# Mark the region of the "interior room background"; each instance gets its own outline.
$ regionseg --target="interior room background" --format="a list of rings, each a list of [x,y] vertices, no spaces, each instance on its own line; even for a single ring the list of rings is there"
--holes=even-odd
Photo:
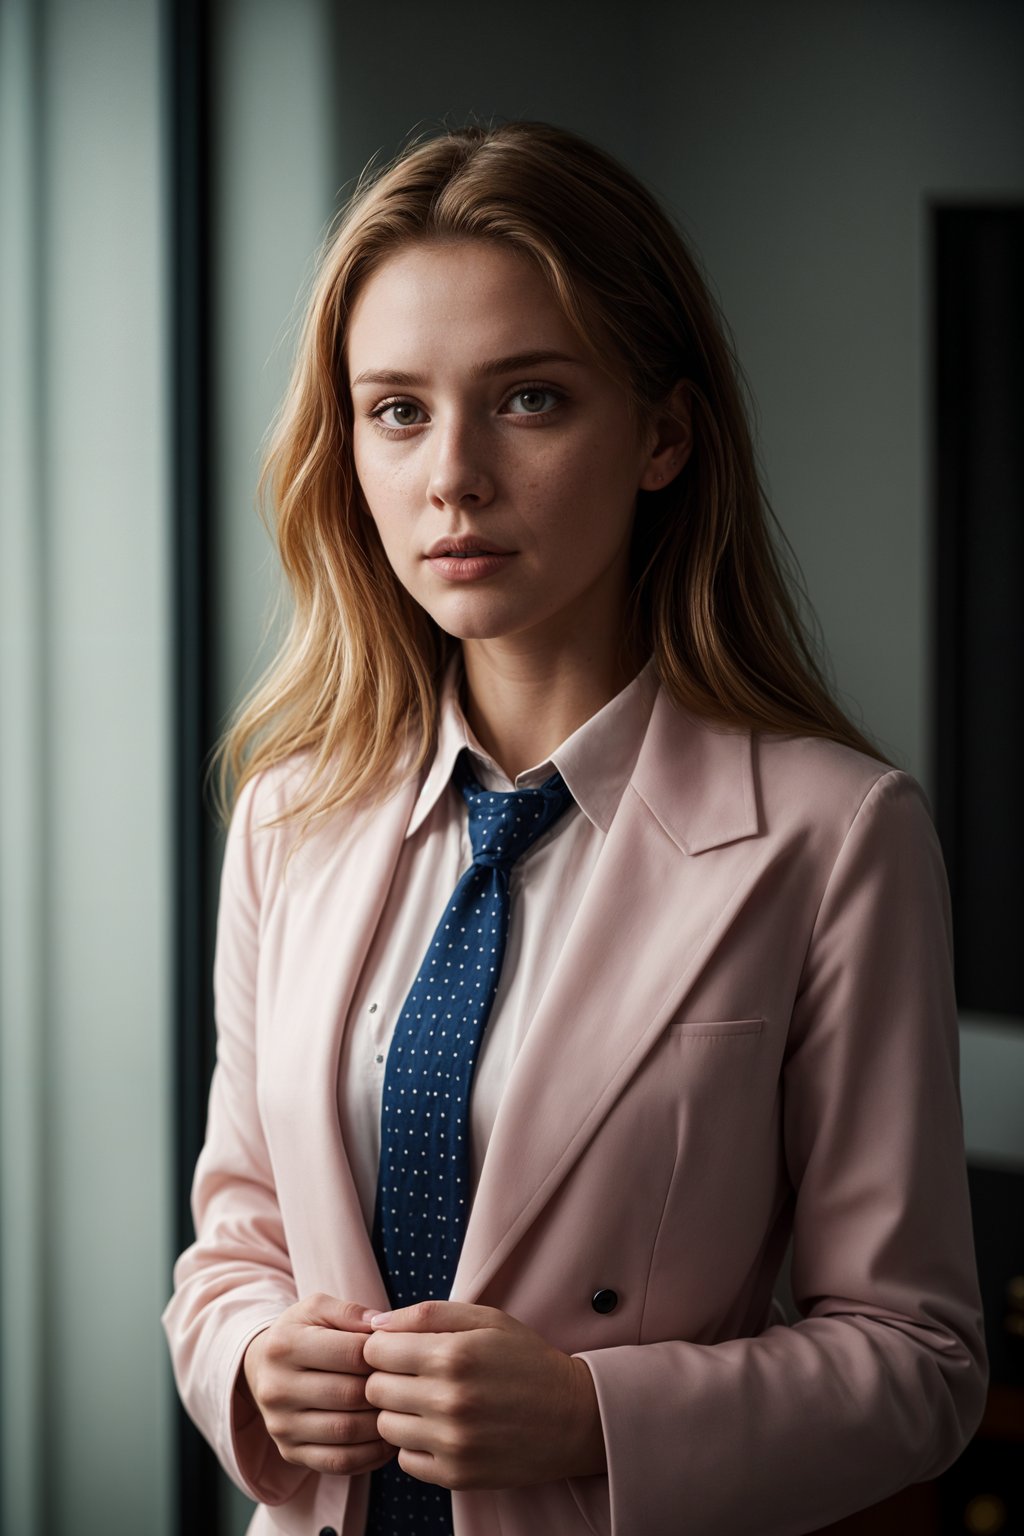
[[[4,0],[0,12],[0,463],[2,467],[0,860],[0,1528],[6,1536],[198,1536],[244,1529],[246,1506],[189,1440],[177,1407],[158,1319],[187,1229],[187,1176],[198,1145],[211,1042],[209,966],[220,844],[200,788],[213,737],[270,654],[274,558],[253,504],[261,441],[283,391],[312,252],[366,160],[392,154],[409,131],[488,116],[546,118],[592,137],[637,171],[677,214],[709,270],[756,400],[760,454],[775,511],[800,561],[845,704],[930,794],[951,861],[978,844],[964,815],[992,786],[964,748],[979,699],[1021,718],[1020,632],[971,628],[989,589],[967,578],[980,556],[957,543],[971,494],[1002,511],[984,545],[991,581],[1005,585],[1014,468],[997,419],[1007,380],[971,351],[972,321],[942,343],[937,319],[967,286],[997,339],[1020,334],[1020,287],[971,214],[1018,218],[1024,196],[1024,10],[1007,0],[689,0],[483,8],[466,0],[369,6],[306,0],[123,0]],[[969,1164],[1007,1276],[1024,1271],[1024,1014],[1015,952],[1008,989],[989,997],[982,944],[962,1013],[962,1086]],[[965,407],[955,381],[993,385],[978,441],[953,440]],[[1003,820],[1011,862],[1020,867],[1020,826]],[[1000,1380],[1024,1388],[1019,1348]],[[992,470],[987,485],[970,480],[978,458]],[[975,678],[1003,680],[980,695]]]

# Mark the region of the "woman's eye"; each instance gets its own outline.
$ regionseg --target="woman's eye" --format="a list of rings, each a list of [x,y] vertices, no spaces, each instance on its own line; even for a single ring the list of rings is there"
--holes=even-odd
[[[420,408],[412,402],[406,401],[391,401],[377,408],[371,413],[373,417],[380,421],[386,426],[405,427],[417,424],[415,417]],[[390,422],[386,419],[389,413],[393,413]]]
[[[381,431],[400,435],[403,430],[422,425],[427,418],[421,407],[411,400],[392,400],[383,402],[371,411],[370,415]],[[506,401],[505,409],[511,414],[522,416],[543,416],[548,414],[561,403],[563,396],[557,391],[543,386],[531,386],[516,390]]]
[[[545,410],[550,409],[550,405],[545,406],[545,400],[557,404],[560,397],[552,390],[539,387],[529,387],[517,391],[509,400],[510,407],[517,401],[522,402],[524,409],[520,410],[512,409],[512,414],[543,414]]]

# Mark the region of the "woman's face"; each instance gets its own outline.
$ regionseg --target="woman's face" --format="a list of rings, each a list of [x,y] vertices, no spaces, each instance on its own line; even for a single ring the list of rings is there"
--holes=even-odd
[[[406,246],[390,256],[365,284],[350,313],[346,355],[353,405],[355,467],[363,495],[397,579],[445,631],[466,641],[509,639],[532,646],[606,639],[617,632],[627,593],[628,555],[637,489],[665,483],[664,462],[636,437],[623,389],[590,359],[549,292],[541,273],[528,258],[493,243],[463,241]],[[452,540],[464,541],[461,551],[444,557],[444,546]]]

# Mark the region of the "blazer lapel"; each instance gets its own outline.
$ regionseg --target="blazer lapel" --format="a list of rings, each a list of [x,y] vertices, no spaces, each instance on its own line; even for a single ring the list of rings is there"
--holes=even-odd
[[[317,1202],[305,1202],[301,1209],[308,1220],[307,1247],[322,1256],[317,1285],[335,1294],[385,1309],[390,1304],[366,1227],[338,1119],[337,1086],[342,1035],[355,988],[382,912],[419,787],[419,776],[412,776],[386,801],[338,832],[329,827],[294,855],[301,867],[304,911],[295,921],[298,929],[319,935],[316,947],[307,954],[302,973],[294,978],[295,992],[289,999],[289,1029],[283,1034],[282,1059],[270,1067],[285,1073],[301,1069],[311,1119],[305,1133],[279,1150],[285,1160],[295,1159],[295,1178],[308,1183],[309,1142],[314,1142],[321,1167],[316,1187],[330,1191],[331,1225],[346,1235],[345,1243],[324,1245],[318,1235],[325,1213]],[[339,835],[345,840],[342,851],[336,846]]]
[[[750,731],[714,729],[673,705],[662,687],[657,696],[642,749],[546,991],[513,1068],[497,1114],[469,1220],[452,1293],[453,1300],[474,1301],[557,1188],[699,974],[763,861]]]

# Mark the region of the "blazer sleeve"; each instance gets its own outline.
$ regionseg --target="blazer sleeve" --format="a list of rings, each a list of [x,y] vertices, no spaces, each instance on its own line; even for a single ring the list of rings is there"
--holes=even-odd
[[[980,1422],[986,1394],[987,1364],[967,1186],[959,1087],[959,1035],[953,983],[951,918],[944,863],[924,795],[912,776],[895,769],[878,777],[861,803],[830,874],[812,931],[789,1029],[782,1073],[784,1152],[794,1196],[791,1290],[801,1317],[793,1326],[774,1324],[758,1335],[708,1345],[676,1340],[580,1352],[594,1376],[606,1442],[611,1536],[676,1536],[682,1511],[689,1529],[729,1536],[799,1536],[882,1499],[908,1484],[934,1478],[954,1461]]]
[[[254,1501],[276,1505],[291,1497],[310,1473],[281,1459],[248,1393],[239,1388],[241,1359],[250,1340],[298,1299],[257,1102],[255,1064],[256,988],[263,861],[256,856],[270,838],[253,839],[253,822],[261,781],[259,776],[243,787],[229,828],[222,870],[214,968],[217,1043],[205,1141],[193,1175],[192,1204],[196,1241],[180,1255],[174,1269],[174,1292],[162,1316],[179,1393],[188,1413],[213,1448],[230,1478]]]

